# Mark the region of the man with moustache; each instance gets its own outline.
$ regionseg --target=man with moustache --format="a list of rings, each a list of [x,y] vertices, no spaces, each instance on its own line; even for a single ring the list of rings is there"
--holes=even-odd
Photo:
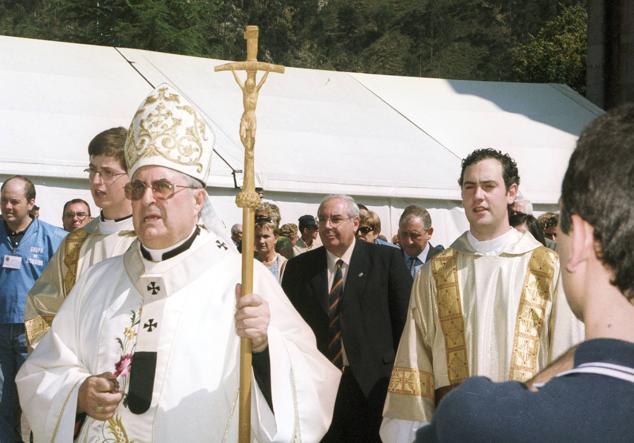
[[[560,273],[558,256],[533,238],[529,232],[521,233],[509,226],[508,207],[514,202],[520,180],[516,164],[510,156],[494,149],[481,149],[473,152],[463,160],[459,182],[463,204],[470,228],[446,250],[440,253],[422,267],[414,282],[407,321],[399,347],[385,405],[381,436],[385,442],[412,442],[417,428],[431,420],[436,406],[443,396],[470,375],[485,375],[496,381],[511,380],[526,381],[583,337],[583,328],[570,311],[559,282]]]
[[[318,210],[319,235],[323,246],[303,253],[287,262],[282,285],[290,300],[315,333],[319,350],[341,369],[343,374],[338,390],[332,425],[322,442],[378,442],[382,408],[398,342],[404,325],[412,279],[397,248],[377,245],[354,239],[359,226],[359,209],[351,197],[343,195],[330,195],[323,199]]]
[[[64,205],[62,215],[62,224],[64,229],[68,232],[72,232],[84,226],[91,221],[91,214],[90,207],[86,201],[80,198],[76,198],[66,202]]]
[[[32,181],[22,176],[13,176],[2,182],[0,203],[3,219],[0,223],[0,257],[2,264],[0,271],[0,442],[18,442],[19,408],[14,377],[27,355],[25,332],[23,321],[26,296],[29,290],[44,270],[51,257],[66,235],[65,231],[30,216],[30,212],[35,203],[36,191]]]
[[[159,442],[237,441],[238,415],[240,337],[250,339],[253,347],[251,430],[255,441],[318,441],[327,429],[332,414],[338,371],[318,352],[312,332],[290,304],[272,274],[258,262],[254,262],[253,279],[254,294],[240,296],[241,260],[222,221],[216,216],[205,189],[215,137],[197,109],[169,85],[162,84],[148,96],[134,116],[124,150],[131,180],[126,186],[126,195],[131,201],[137,239],[123,255],[99,262],[81,276],[56,316],[49,333],[45,335],[17,377],[21,403],[37,441],[72,441],[76,414],[87,414],[78,435],[77,441],[128,441]]]
[[[93,265],[107,258],[123,254],[135,238],[132,222],[130,201],[125,197],[124,187],[129,181],[124,155],[124,148],[127,132],[123,127],[115,127],[104,131],[95,136],[88,145],[89,165],[85,171],[88,175],[91,193],[95,203],[101,210],[100,215],[83,227],[69,234],[51,261],[41,277],[29,292],[24,319],[29,345],[33,348],[50,327],[52,320],[79,277]]]
[[[585,323],[586,340],[533,380],[531,389],[518,382],[495,383],[484,377],[475,377],[467,380],[442,402],[430,425],[419,429],[416,442],[462,441],[479,442],[502,441],[510,443],[530,441],[575,442],[628,442],[632,440],[631,421],[634,411],[634,252],[634,206],[632,200],[634,181],[634,106],[630,104],[613,110],[597,118],[582,132],[563,179],[560,203],[561,214],[557,237],[562,270],[562,280],[567,299],[575,315]]]

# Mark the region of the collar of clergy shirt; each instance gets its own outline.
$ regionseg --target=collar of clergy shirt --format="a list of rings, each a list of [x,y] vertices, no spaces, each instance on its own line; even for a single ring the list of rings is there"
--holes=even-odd
[[[99,218],[100,225],[99,226],[99,231],[104,234],[111,234],[119,231],[123,229],[122,226],[127,225],[127,221],[133,216],[131,214],[125,217],[117,219],[105,219],[101,211]]]
[[[514,228],[509,228],[509,230],[503,234],[491,240],[479,241],[469,230],[467,233],[467,239],[475,251],[484,256],[495,256],[500,255],[507,245],[509,243],[515,238],[515,232]]]
[[[167,248],[161,249],[153,249],[147,248],[140,244],[141,255],[147,260],[157,262],[169,259],[174,257],[190,248],[196,238],[200,233],[200,229],[197,225],[189,237]]]

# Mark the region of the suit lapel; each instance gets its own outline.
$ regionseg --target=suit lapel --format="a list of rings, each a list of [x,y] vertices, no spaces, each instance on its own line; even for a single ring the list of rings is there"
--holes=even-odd
[[[310,282],[311,291],[313,296],[327,315],[328,313],[328,290],[327,265],[326,249],[322,247],[318,250],[320,254],[316,254],[315,261],[313,264],[318,271],[313,277]]]
[[[368,246],[360,240],[357,240],[350,260],[350,264],[346,278],[343,297],[343,309],[348,304],[363,294],[368,277],[368,273],[370,269],[370,264],[369,255],[367,250]]]

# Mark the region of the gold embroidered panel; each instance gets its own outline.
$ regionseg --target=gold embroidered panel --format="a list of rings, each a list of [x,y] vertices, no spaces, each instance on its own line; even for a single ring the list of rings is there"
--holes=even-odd
[[[457,250],[447,249],[432,259],[431,264],[433,277],[436,284],[438,314],[445,341],[447,360],[448,377],[451,385],[458,384],[468,377],[469,373],[464,328],[464,319],[462,311],[457,265]]]
[[[74,285],[76,280],[79,256],[81,247],[89,234],[85,229],[79,229],[69,234],[66,239],[65,244],[64,264],[67,268],[63,278],[63,286],[64,292],[63,296],[66,297]]]
[[[511,359],[509,379],[523,382],[529,379],[538,372],[538,358],[540,347],[540,341],[546,314],[547,304],[550,298],[550,288],[555,269],[556,256],[551,251],[544,247],[539,247],[532,252],[519,303],[515,326],[514,338]]]
[[[389,393],[429,398],[430,400],[434,400],[433,376],[431,373],[412,368],[393,367],[388,390]]]
[[[25,330],[28,343],[31,344],[38,341],[49,329],[52,323],[54,316],[50,315],[39,316],[25,322]]]

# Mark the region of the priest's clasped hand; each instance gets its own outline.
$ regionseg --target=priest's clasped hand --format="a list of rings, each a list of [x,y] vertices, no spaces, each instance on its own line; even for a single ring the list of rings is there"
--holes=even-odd
[[[261,352],[265,350],[268,344],[267,333],[270,320],[270,312],[268,302],[260,296],[256,294],[241,296],[241,284],[236,284],[236,312],[235,316],[236,332],[238,336],[251,339],[253,352]]]
[[[78,395],[77,408],[78,413],[85,413],[94,419],[104,421],[110,419],[114,414],[123,396],[115,376],[110,372],[106,372],[101,374],[87,377],[80,387]]]

